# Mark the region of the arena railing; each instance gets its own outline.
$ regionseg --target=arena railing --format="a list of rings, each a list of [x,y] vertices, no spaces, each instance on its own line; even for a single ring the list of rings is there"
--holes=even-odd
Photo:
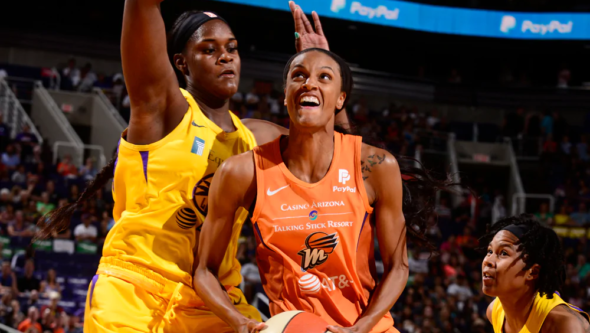
[[[102,169],[106,164],[106,158],[104,153],[104,149],[101,145],[82,144],[82,150],[86,150],[95,151],[96,153],[99,164],[97,169]],[[53,165],[57,164],[57,159],[58,161],[60,147],[64,147],[75,148],[78,146],[70,142],[60,141],[56,141],[53,146]],[[80,163],[76,165],[79,167],[84,164]]]
[[[554,213],[555,203],[556,201],[554,196],[549,194],[543,194],[521,193],[514,193],[512,197],[512,215],[521,214],[526,212],[526,199],[534,199],[549,200],[549,211]]]
[[[103,90],[98,88],[94,88],[93,91],[108,111],[108,115],[112,117],[116,123],[120,124],[120,130],[121,132],[129,125],[123,118],[117,109],[113,105],[110,100],[103,91]]]
[[[9,327],[5,325],[0,323],[0,333],[21,333],[21,332],[15,329]]]
[[[22,129],[23,125],[28,125],[32,134],[34,134],[40,144],[43,143],[43,139],[32,120],[26,112],[8,84],[7,80],[0,79],[0,110],[4,113],[4,117],[3,121],[11,127],[11,137],[14,138]]]
[[[268,308],[269,304],[269,300],[267,296],[262,293],[256,293],[252,302],[251,305],[258,309],[261,315],[263,321],[267,321],[269,319],[259,308],[259,303],[265,304]]]

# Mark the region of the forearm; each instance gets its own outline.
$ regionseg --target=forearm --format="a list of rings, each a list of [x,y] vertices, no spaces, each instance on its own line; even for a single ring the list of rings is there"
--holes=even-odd
[[[236,331],[247,319],[245,316],[240,313],[232,303],[226,292],[222,288],[218,279],[212,274],[210,270],[205,267],[200,266],[195,270],[194,283],[194,287],[197,293],[211,311],[229,325]]]
[[[369,302],[369,305],[367,309],[358,320],[355,326],[359,328],[361,332],[370,332],[373,328],[390,310],[401,295],[407,284],[409,273],[409,267],[403,264],[386,271],[381,281],[377,286],[373,295]]]

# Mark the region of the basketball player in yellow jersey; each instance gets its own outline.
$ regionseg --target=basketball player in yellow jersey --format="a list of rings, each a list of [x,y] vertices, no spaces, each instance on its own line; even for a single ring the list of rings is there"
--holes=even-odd
[[[482,289],[486,295],[496,297],[487,310],[487,316],[493,326],[495,333],[590,333],[589,316],[580,309],[563,301],[558,292],[565,279],[564,255],[558,237],[554,231],[541,225],[530,216],[524,215],[509,217],[494,224],[490,233],[481,239],[482,244],[488,244],[487,254],[482,263]]]
[[[208,309],[194,292],[192,275],[200,228],[207,213],[207,194],[210,181],[217,168],[228,157],[250,150],[256,145],[265,143],[285,132],[283,128],[263,121],[253,120],[243,123],[229,111],[229,98],[236,93],[239,84],[240,66],[237,40],[225,20],[211,12],[186,12],[176,21],[167,40],[158,0],[126,0],[121,45],[122,62],[131,104],[131,117],[128,129],[122,134],[115,159],[108,164],[74,204],[54,211],[49,217],[49,223],[42,225],[44,234],[66,227],[76,207],[95,193],[114,175],[113,189],[115,225],[107,236],[97,273],[89,287],[85,316],[84,332],[232,332],[231,328]],[[247,304],[241,291],[235,287],[241,283],[240,266],[235,258],[237,239],[247,212],[236,212],[231,241],[227,247],[217,249],[224,254],[223,262],[216,274],[232,302],[245,317],[260,320],[259,311]],[[327,45],[318,17],[314,15],[319,34],[307,29],[299,35],[298,47],[314,46],[316,41]],[[311,26],[298,7],[291,4],[297,26]]]

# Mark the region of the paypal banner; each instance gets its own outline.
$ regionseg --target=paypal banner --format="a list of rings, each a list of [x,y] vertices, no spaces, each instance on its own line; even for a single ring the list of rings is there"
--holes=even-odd
[[[297,3],[309,14],[313,9],[321,16],[428,32],[487,37],[521,39],[567,39],[590,40],[590,13],[538,13],[508,12],[455,8],[427,5],[391,0],[298,0]],[[288,0],[216,0],[221,1],[288,11]]]

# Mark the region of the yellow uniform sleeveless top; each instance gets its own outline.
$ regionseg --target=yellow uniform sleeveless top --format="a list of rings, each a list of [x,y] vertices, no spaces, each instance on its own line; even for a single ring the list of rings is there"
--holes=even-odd
[[[565,305],[587,317],[589,316],[580,309],[572,305],[565,302],[558,293],[554,293],[553,298],[549,299],[545,296],[541,297],[538,292],[533,305],[533,306],[525,325],[520,331],[520,333],[536,333],[540,332],[542,326],[548,314],[558,305]],[[494,333],[503,333],[503,327],[505,319],[505,314],[499,298],[495,298],[492,313],[492,324],[494,329]]]
[[[141,274],[165,282],[183,283],[192,287],[192,274],[198,234],[207,212],[207,196],[213,175],[222,162],[229,157],[252,149],[257,145],[254,136],[241,122],[237,116],[230,112],[236,131],[229,133],[225,132],[203,114],[192,96],[186,90],[181,90],[189,105],[189,109],[178,126],[163,139],[148,145],[135,145],[125,141],[126,133],[120,139],[112,189],[115,203],[113,215],[116,222],[105,241],[99,272],[118,276],[121,270]],[[245,209],[237,212],[231,241],[227,249],[218,249],[226,253],[218,275],[223,286],[238,286],[241,282],[240,265],[236,258],[238,240],[242,225],[248,214]]]

